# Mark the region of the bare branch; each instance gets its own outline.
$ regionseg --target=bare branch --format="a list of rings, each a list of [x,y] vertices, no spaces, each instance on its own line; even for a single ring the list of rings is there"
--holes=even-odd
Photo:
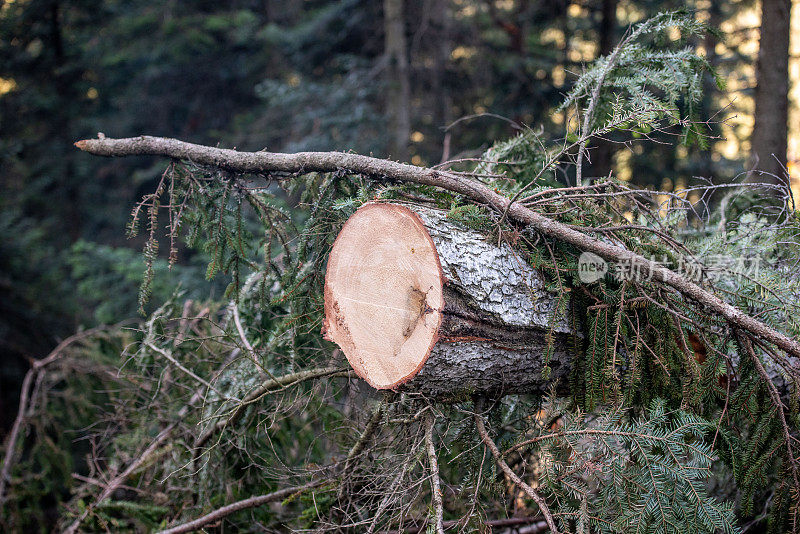
[[[389,490],[381,501],[375,513],[372,521],[366,533],[367,534],[373,534],[381,517],[393,499],[395,499],[401,485],[412,463],[418,459],[417,455],[409,454],[400,471],[392,482]]]
[[[520,478],[508,465],[504,460],[497,446],[489,435],[484,425],[483,416],[479,413],[481,403],[477,403],[474,417],[478,433],[484,443],[490,450],[500,467],[508,477],[530,497],[536,502],[550,529],[553,534],[559,533],[551,512],[544,498],[534,489]]]
[[[348,475],[356,458],[361,454],[369,441],[378,429],[380,421],[387,403],[390,394],[388,392],[379,404],[375,407],[365,428],[356,442],[349,451],[345,461],[342,473],[346,476]],[[345,490],[345,484],[343,483],[339,486],[338,500],[341,500]]]
[[[305,370],[277,377],[264,381],[260,386],[249,393],[242,400],[228,417],[220,420],[203,432],[194,444],[195,449],[201,447],[216,433],[237,422],[244,413],[245,408],[269,393],[276,392],[309,380],[326,377],[343,376],[352,376],[351,370],[334,367],[325,367]]]
[[[203,385],[210,390],[215,392],[221,398],[238,402],[239,399],[229,397],[214,387],[211,383],[200,377],[195,373],[183,365],[172,356],[168,350],[161,349],[149,341],[145,341],[145,345],[154,351],[163,356],[172,363],[179,369],[192,378]]]
[[[600,93],[606,78],[615,65],[620,52],[637,34],[633,33],[628,35],[620,42],[606,61],[606,63],[597,81],[589,102],[589,106],[586,112],[580,133],[582,139],[578,150],[576,166],[576,186],[580,186],[589,185],[583,183],[582,174],[582,167],[584,155],[589,138],[588,132],[593,122],[597,105],[600,99]]]
[[[159,450],[162,444],[171,436],[172,432],[178,425],[179,421],[176,421],[164,428],[147,448],[132,462],[128,466],[123,472],[117,475],[111,480],[108,483],[92,504],[86,507],[70,525],[64,532],[67,534],[73,534],[78,531],[81,524],[95,508],[112,495],[114,491],[120,487],[125,481],[132,474],[148,461],[157,458],[165,452],[165,449]]]
[[[599,240],[534,211],[518,203],[511,204],[509,199],[484,185],[454,174],[356,154],[336,152],[302,152],[294,154],[264,152],[242,152],[187,143],[173,139],[143,136],[126,139],[93,139],[76,142],[77,147],[92,154],[105,156],[153,155],[170,157],[241,173],[261,173],[278,172],[295,173],[344,171],[381,178],[433,186],[459,193],[478,203],[485,204],[501,213],[507,210],[510,217],[549,237],[571,244],[583,250],[593,252],[608,261],[631,262],[641,267],[642,274],[676,289],[685,297],[692,300],[724,318],[732,325],[773,344],[791,354],[800,358],[800,343],[757,320],[672,270],[616,245]]]
[[[188,414],[191,407],[204,397],[205,388],[198,388],[190,399],[177,413],[177,419],[171,423],[160,432],[149,446],[138,456],[128,466],[123,472],[113,477],[105,486],[103,490],[76,518],[64,532],[70,534],[77,532],[81,524],[89,515],[97,507],[124,483],[126,479],[148,462],[158,458],[170,449],[166,447],[159,449],[171,436],[173,432]],[[221,368],[216,371],[211,381],[215,380],[227,365],[227,360]]]
[[[273,502],[282,501],[296,494],[321,485],[324,481],[318,481],[303,485],[291,487],[276,491],[268,494],[247,498],[222,507],[197,519],[176,526],[159,532],[158,534],[179,534],[202,529],[205,526],[215,522],[231,514],[245,509],[257,507],[267,503]]]
[[[546,521],[541,519],[541,515],[534,517],[515,517],[504,519],[496,519],[483,521],[481,524],[487,527],[498,528],[509,527],[513,533],[521,534],[540,534],[548,531],[549,527]],[[421,526],[417,527],[405,527],[402,531],[398,530],[392,530],[383,532],[382,534],[415,534],[423,531],[426,527],[425,523]],[[444,528],[450,528],[458,525],[463,520],[449,520],[443,522]],[[509,532],[509,530],[504,530],[500,532]]]
[[[435,425],[435,417],[429,413],[427,417],[428,421],[425,436],[426,447],[431,479],[431,489],[435,515],[435,530],[436,534],[444,534],[443,519],[443,504],[437,456],[433,440],[433,429]]]

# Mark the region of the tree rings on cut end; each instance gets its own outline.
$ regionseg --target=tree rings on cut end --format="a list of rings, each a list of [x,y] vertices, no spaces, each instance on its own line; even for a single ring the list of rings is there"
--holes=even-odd
[[[394,204],[369,203],[363,206],[346,221],[333,246],[328,262],[324,288],[325,314],[323,333],[325,338],[336,343],[343,351],[356,373],[377,389],[392,389],[412,378],[423,366],[437,340],[444,305],[443,290],[444,278],[439,258],[430,235],[418,216],[408,208]]]

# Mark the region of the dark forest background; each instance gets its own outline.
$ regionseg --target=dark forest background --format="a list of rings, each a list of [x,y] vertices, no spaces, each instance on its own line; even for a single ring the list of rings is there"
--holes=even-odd
[[[102,133],[111,138],[150,134],[245,150],[349,150],[431,166],[447,159],[472,157],[525,125],[554,140],[565,136],[565,114],[555,111],[585,63],[610,52],[630,24],[665,9],[686,8],[723,32],[696,44],[728,85],[720,92],[711,78],[698,116],[714,118],[707,132],[720,137],[704,148],[677,143],[624,146],[608,141],[592,148],[590,174],[600,177],[612,172],[645,188],[678,190],[707,179],[725,183],[756,164],[780,176],[786,163],[789,72],[789,1],[740,1],[570,0],[272,1],[15,0],[0,3],[0,365],[0,439],[13,418],[20,382],[30,359],[44,356],[61,339],[79,328],[136,316],[138,286],[142,275],[141,238],[126,239],[125,226],[133,203],[154,187],[164,164],[150,159],[99,159],[76,151],[72,142]],[[159,263],[153,302],[160,302],[176,281],[190,294],[204,285],[204,258],[186,249],[169,273],[166,259]]]

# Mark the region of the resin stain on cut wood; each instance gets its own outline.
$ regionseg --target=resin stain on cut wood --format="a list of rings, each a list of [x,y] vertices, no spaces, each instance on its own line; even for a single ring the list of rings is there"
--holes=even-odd
[[[345,224],[335,242],[328,261],[325,285],[325,338],[338,344],[357,373],[374,387],[382,389],[395,387],[414,376],[425,362],[437,340],[444,302],[442,290],[443,276],[437,253],[429,234],[416,213],[402,206],[389,204],[367,204],[358,210]]]
[[[547,290],[543,277],[507,244],[493,245],[483,235],[448,219],[444,211],[412,204],[372,203],[361,207],[345,224],[332,248],[328,263],[325,284],[325,319],[323,327],[325,338],[338,344],[357,374],[377,389],[398,389],[440,398],[457,396],[476,391],[501,393],[546,391],[555,380],[565,384],[570,365],[573,330],[558,304],[559,295]],[[550,353],[548,380],[543,379],[544,353]]]

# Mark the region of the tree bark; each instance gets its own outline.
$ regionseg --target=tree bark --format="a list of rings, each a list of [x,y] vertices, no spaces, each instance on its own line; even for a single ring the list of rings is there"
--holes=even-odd
[[[451,221],[442,210],[407,204],[369,203],[349,219],[333,247],[326,276],[325,305],[325,336],[338,343],[358,374],[376,388],[418,392],[432,397],[455,396],[467,393],[517,393],[546,391],[556,379],[566,385],[574,339],[568,316],[568,300],[558,307],[559,295],[546,290],[543,276],[506,244],[498,246],[487,241],[484,235]],[[550,376],[543,376],[545,353],[550,349]]]
[[[403,0],[384,0],[385,53],[388,66],[387,70],[388,76],[387,107],[391,121],[390,155],[393,159],[408,160],[408,144],[410,137],[410,83]]]
[[[755,122],[752,138],[751,159],[755,169],[769,173],[774,176],[768,177],[757,175],[751,177],[755,181],[771,181],[779,183],[785,180],[787,156],[788,118],[788,95],[789,83],[788,72],[791,0],[762,0],[760,44],[757,68],[757,86],[755,92]]]

